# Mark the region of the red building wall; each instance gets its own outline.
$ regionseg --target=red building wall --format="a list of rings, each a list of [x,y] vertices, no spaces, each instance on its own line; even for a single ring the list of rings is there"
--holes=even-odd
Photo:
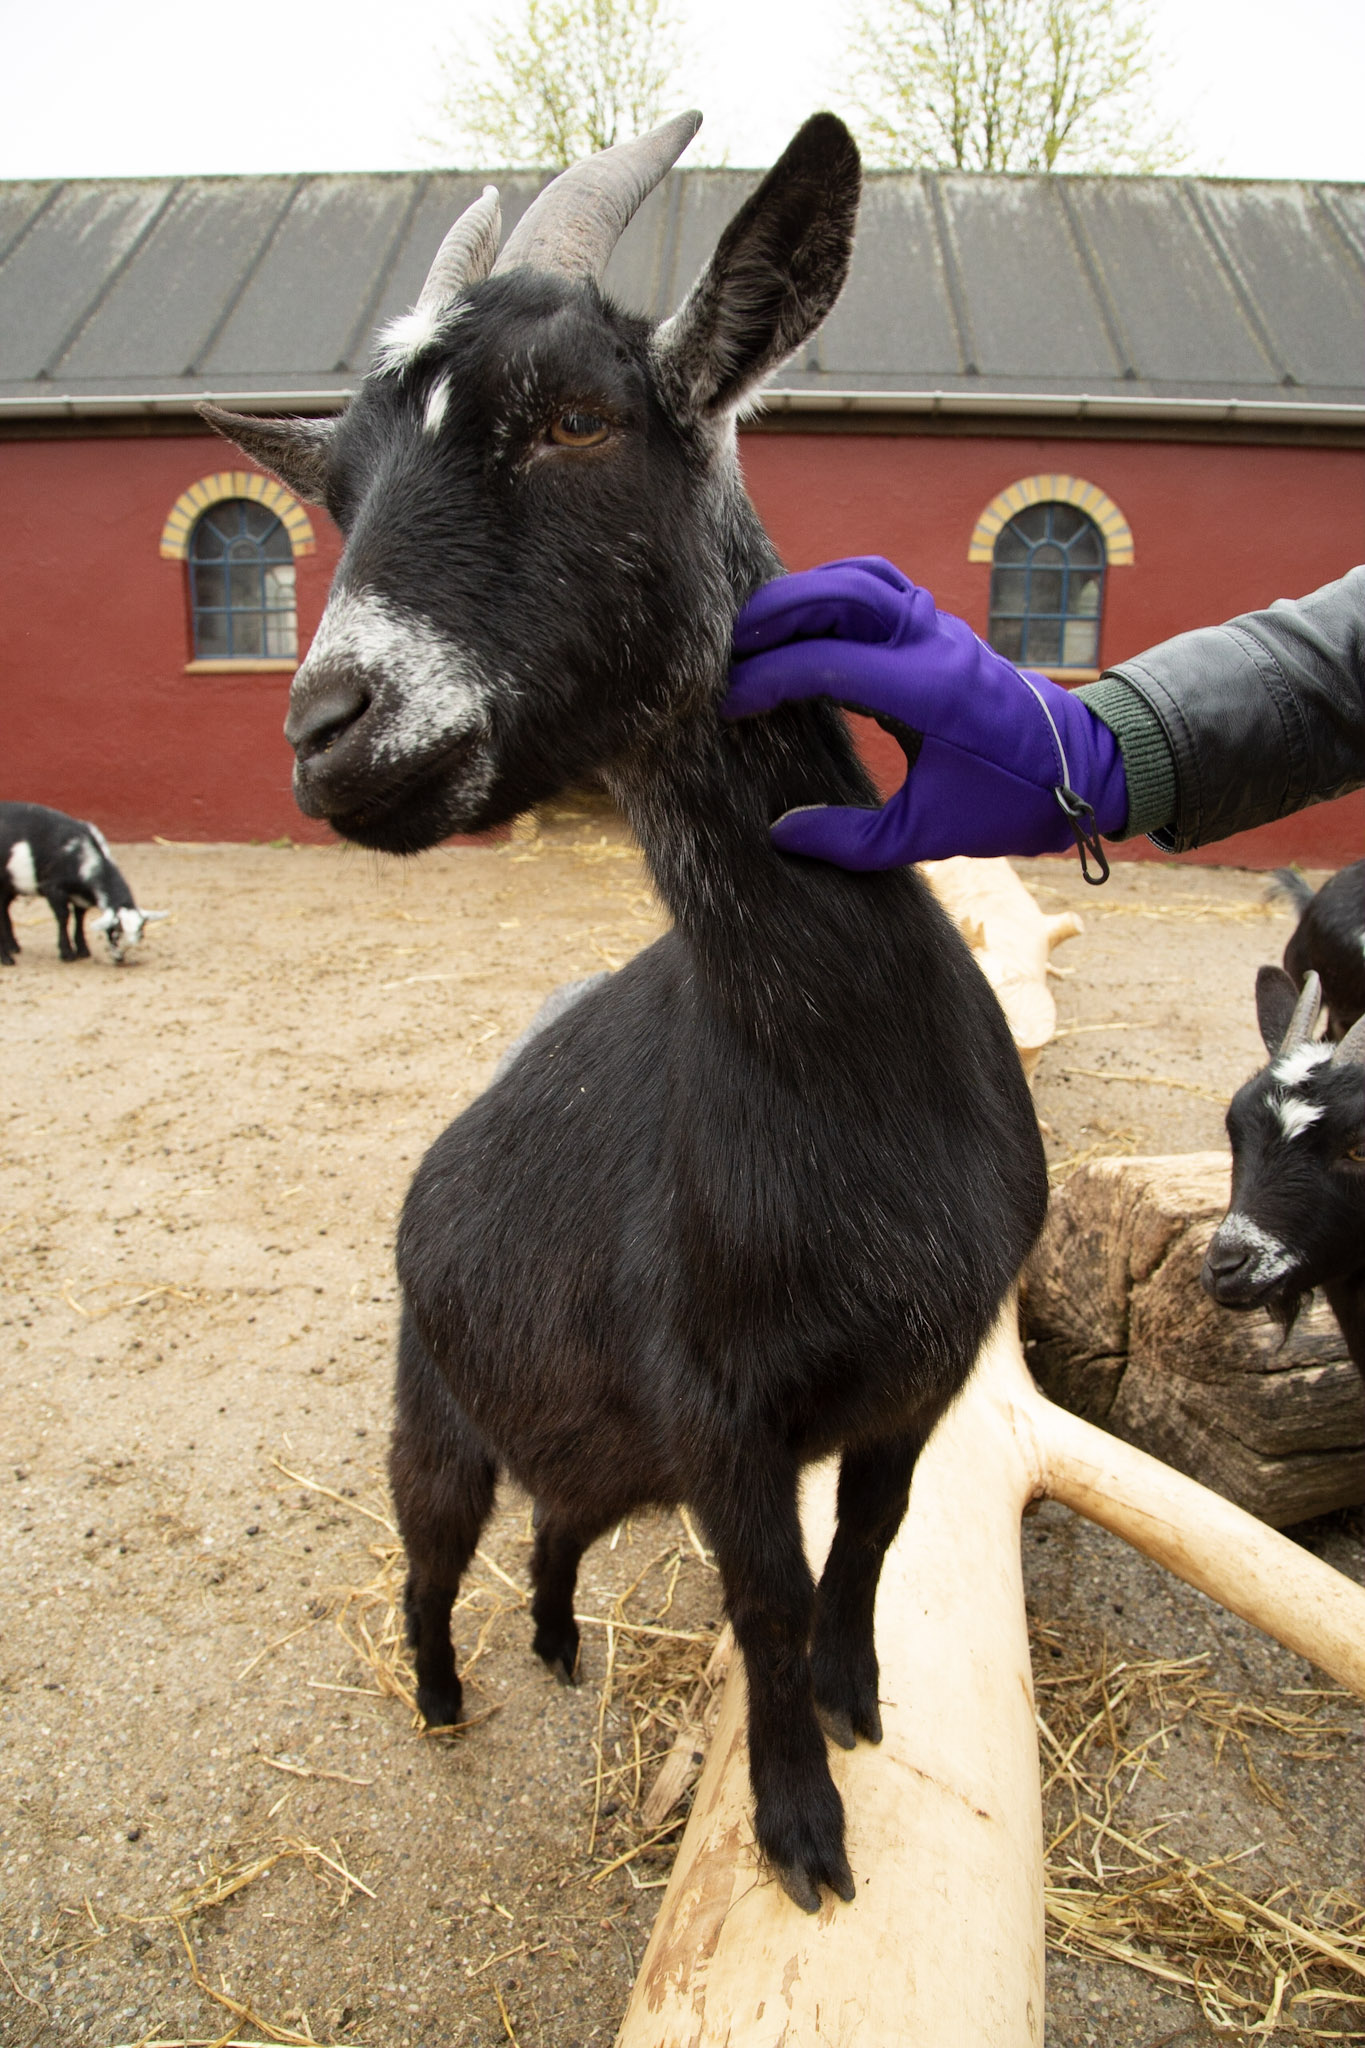
[[[236,839],[327,836],[298,815],[289,796],[290,756],[282,736],[289,677],[280,674],[186,675],[190,649],[185,565],[157,553],[166,513],[192,481],[243,460],[213,438],[185,437],[0,441],[0,556],[7,593],[0,609],[0,684],[4,697],[1,792],[93,817],[115,838]],[[742,437],[743,465],[756,502],[789,568],[865,551],[886,554],[984,633],[990,568],[967,562],[969,535],[989,500],[1022,476],[1058,471],[1087,478],[1113,498],[1133,529],[1136,563],[1109,571],[1100,658],[1110,664],[1174,633],[1316,587],[1365,558],[1365,451],[1011,437],[758,432]],[[1365,853],[1365,793],[1190,857],[1203,860],[1336,865]],[[300,641],[305,648],[320,615],[340,541],[324,513],[312,512],[318,551],[296,561]],[[901,762],[891,743],[871,727],[888,765]]]

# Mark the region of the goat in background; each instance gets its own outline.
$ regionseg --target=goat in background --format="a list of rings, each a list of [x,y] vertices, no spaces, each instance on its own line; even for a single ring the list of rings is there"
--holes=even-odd
[[[427,1153],[404,1205],[397,1254],[404,1297],[391,1475],[410,1566],[407,1602],[423,1714],[440,1723],[461,1715],[449,1616],[502,1471],[535,1495],[534,1650],[567,1678],[579,1657],[572,1598],[581,1553],[601,1533],[644,1505],[688,1503],[709,1534],[746,1670],[757,1840],[798,1905],[854,1891],[822,1728],[844,1746],[881,1737],[872,1613],[883,1556],[903,1517],[916,1453],[965,1378],[1043,1221],[1047,1180],[1031,1102],[1003,1015],[960,937],[913,870],[860,875],[778,854],[768,824],[794,805],[876,801],[837,709],[814,700],[731,726],[718,718],[738,606],[781,567],[741,484],[736,412],[818,326],[843,288],[859,199],[859,157],[842,122],[815,115],[734,218],[680,310],[659,328],[615,306],[600,281],[625,223],[696,132],[694,115],[570,169],[541,194],[502,250],[491,188],[451,229],[414,310],[390,326],[348,412],[337,421],[248,420],[205,407],[209,420],[299,493],[328,505],[347,541],[323,621],[294,683],[288,724],[300,807],[362,845],[401,854],[509,820],[570,784],[598,776],[631,822],[674,929],[551,1021]],[[803,1552],[797,1495],[801,1466],[839,1451],[838,1529],[817,1589]]]
[[[1293,868],[1275,871],[1277,891],[1290,897],[1299,913],[1299,922],[1285,948],[1282,965],[1300,989],[1311,970],[1319,975],[1326,1011],[1326,1036],[1333,1041],[1341,1040],[1365,1012],[1365,859],[1339,870],[1316,893]]]
[[[1358,1021],[1336,1045],[1313,1040],[1323,998],[1317,975],[1309,971],[1301,994],[1282,968],[1261,967],[1256,986],[1257,1015],[1270,1063],[1237,1091],[1226,1117],[1233,1156],[1233,1200],[1209,1247],[1202,1275],[1204,1288],[1219,1304],[1236,1309],[1265,1308],[1288,1329],[1308,1295],[1320,1286],[1343,1332],[1352,1358],[1365,1377],[1365,1020]]]
[[[140,942],[145,925],[168,917],[169,912],[139,910],[102,834],[95,826],[41,805],[18,802],[0,802],[0,965],[12,965],[20,949],[8,910],[17,895],[43,895],[57,921],[59,957],[66,963],[90,957],[83,924],[89,910],[99,909],[93,927],[104,934],[115,964],[122,964],[128,950]]]

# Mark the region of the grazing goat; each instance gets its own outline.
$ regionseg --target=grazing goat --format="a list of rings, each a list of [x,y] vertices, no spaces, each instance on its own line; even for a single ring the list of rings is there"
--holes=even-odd
[[[1271,1063],[1239,1089],[1227,1114],[1233,1157],[1232,1203],[1210,1244],[1202,1274],[1204,1288],[1218,1303],[1237,1310],[1263,1306],[1288,1329],[1307,1295],[1320,1286],[1344,1333],[1352,1359],[1365,1376],[1365,1020],[1357,1021],[1337,1045],[1312,1039],[1322,1002],[1318,976],[1309,971],[1301,994],[1288,973],[1268,965],[1257,972],[1257,1016]]]
[[[129,948],[140,942],[145,925],[170,915],[162,911],[140,911],[98,828],[45,806],[18,802],[0,802],[0,965],[13,965],[19,950],[8,908],[17,895],[43,895],[57,920],[59,957],[66,962],[89,957],[83,922],[90,909],[99,908],[94,927],[104,934],[115,962],[121,964]]]
[[[1341,869],[1315,893],[1294,869],[1277,870],[1275,879],[1280,891],[1291,898],[1301,918],[1284,951],[1283,966],[1300,988],[1310,970],[1319,975],[1326,1011],[1326,1034],[1329,1040],[1340,1041],[1365,1012],[1365,859]]]
[[[881,1736],[872,1614],[883,1556],[903,1516],[916,1452],[963,1382],[1041,1225],[1047,1196],[1041,1146],[1019,1061],[995,997],[923,881],[911,870],[861,875],[777,853],[768,825],[796,804],[876,802],[832,704],[804,701],[735,725],[720,720],[737,607],[781,567],[743,490],[734,439],[737,409],[828,313],[846,277],[861,180],[857,151],[840,121],[814,116],[732,221],[680,311],[657,329],[605,299],[599,281],[625,222],[696,131],[694,115],[568,170],[542,193],[499,254],[495,192],[474,203],[446,238],[415,310],[390,326],[348,412],[337,422],[250,421],[205,408],[211,422],[338,519],[346,545],[320,629],[294,683],[288,723],[300,807],[360,844],[401,854],[507,820],[572,784],[597,775],[631,821],[674,928],[550,1022],[426,1154],[405,1202],[397,1254],[404,1299],[390,1473],[410,1567],[407,1610],[423,1714],[437,1724],[460,1718],[450,1611],[503,1470],[535,1495],[534,1650],[568,1679],[578,1663],[575,1576],[585,1546],[643,1505],[688,1503],[710,1536],[746,1671],[757,1841],[799,1905],[854,1892],[821,1726],[844,1746]],[[803,1464],[841,1451],[838,1530],[817,1589],[803,1553],[797,1494]]]

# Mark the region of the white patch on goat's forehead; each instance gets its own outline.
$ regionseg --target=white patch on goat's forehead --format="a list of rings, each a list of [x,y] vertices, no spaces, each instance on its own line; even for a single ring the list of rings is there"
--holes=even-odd
[[[133,938],[140,938],[145,920],[141,912],[134,908],[122,908],[118,913],[119,922],[124,933]]]
[[[1321,1105],[1314,1104],[1297,1097],[1279,1097],[1273,1105],[1285,1137],[1291,1140],[1322,1118],[1323,1112]]]
[[[451,387],[451,378],[449,374],[443,374],[436,380],[427,398],[424,414],[424,432],[433,437],[439,434],[447,410]]]
[[[490,687],[472,655],[418,614],[404,611],[374,593],[339,593],[329,601],[308,655],[295,680],[307,684],[309,669],[337,664],[371,671],[385,686],[376,714],[375,759],[400,761],[444,740],[476,735],[487,731]]]
[[[464,308],[429,304],[424,306],[420,304],[386,324],[377,337],[373,367],[379,374],[399,372],[411,365],[424,352],[445,336]]]
[[[34,860],[30,843],[25,840],[18,840],[13,845],[6,866],[6,871],[13,887],[19,894],[30,895],[37,893],[38,885]]]
[[[1222,1221],[1216,1235],[1225,1244],[1255,1254],[1257,1277],[1263,1282],[1270,1282],[1288,1273],[1298,1261],[1295,1253],[1246,1215],[1232,1210]]]
[[[1306,1042],[1273,1062],[1271,1071],[1276,1079],[1291,1086],[1304,1081],[1317,1066],[1331,1059],[1333,1050],[1330,1044],[1318,1042]]]

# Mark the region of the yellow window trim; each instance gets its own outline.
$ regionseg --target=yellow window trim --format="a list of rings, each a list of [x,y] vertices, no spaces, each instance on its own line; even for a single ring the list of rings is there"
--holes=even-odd
[[[267,673],[294,673],[300,664],[297,658],[263,658],[240,658],[196,659],[184,665],[184,674]]]
[[[1084,511],[1097,525],[1105,542],[1107,567],[1132,566],[1135,558],[1132,530],[1118,506],[1098,486],[1082,478],[1064,474],[1040,474],[1018,480],[994,498],[982,512],[972,533],[968,562],[991,564],[994,558],[994,544],[1001,530],[1014,515],[1033,504],[1057,502],[1073,505]]]
[[[282,522],[289,537],[293,555],[296,559],[316,552],[316,543],[311,521],[302,504],[273,479],[258,472],[218,472],[195,482],[177,498],[163,526],[158,553],[164,559],[187,560],[192,529],[202,513],[214,504],[228,500],[248,499],[262,504]]]

